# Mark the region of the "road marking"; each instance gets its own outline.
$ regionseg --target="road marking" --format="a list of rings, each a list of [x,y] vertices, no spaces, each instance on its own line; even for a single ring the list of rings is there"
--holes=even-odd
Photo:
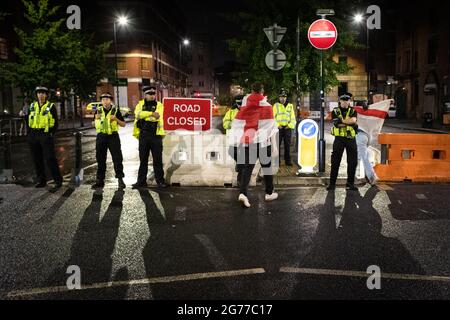
[[[202,244],[206,250],[210,261],[214,266],[215,270],[225,270],[229,268],[228,264],[223,256],[208,236],[204,234],[196,234],[195,237]],[[232,296],[239,291],[240,287],[238,283],[233,279],[225,280],[225,284],[229,291]]]
[[[416,198],[420,200],[427,200],[427,197],[423,194],[416,194]]]
[[[190,281],[208,279],[252,275],[265,273],[264,268],[255,268],[253,269],[247,269],[227,271],[191,274],[174,276],[170,276],[150,278],[146,278],[137,280],[117,281],[113,281],[83,286],[81,289],[75,291],[109,288],[114,287],[139,285],[168,283]],[[24,290],[12,291],[7,294],[7,298],[13,298],[36,295],[42,294],[61,293],[71,292],[75,290],[70,290],[65,286],[57,286],[55,287],[51,287],[37,288]]]
[[[358,277],[367,278],[371,275],[363,271],[338,270],[328,269],[317,269],[303,268],[283,267],[279,269],[281,273],[295,273],[299,274],[322,275],[336,276],[353,277]],[[430,281],[443,282],[450,282],[450,276],[434,276],[428,275],[406,274],[385,273],[381,272],[381,278],[400,280]]]

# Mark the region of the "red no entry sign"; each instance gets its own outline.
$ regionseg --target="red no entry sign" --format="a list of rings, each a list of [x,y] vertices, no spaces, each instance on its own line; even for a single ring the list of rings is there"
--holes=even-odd
[[[163,98],[164,110],[164,129],[167,131],[183,130],[192,131],[207,131],[211,129],[211,99],[181,98]]]
[[[308,37],[310,42],[316,49],[325,50],[329,49],[336,43],[337,37],[337,29],[335,25],[331,21],[324,19],[319,19],[312,23],[309,29],[308,33]]]

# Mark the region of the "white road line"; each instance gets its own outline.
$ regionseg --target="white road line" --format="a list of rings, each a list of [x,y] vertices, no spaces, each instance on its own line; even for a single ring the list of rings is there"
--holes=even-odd
[[[358,277],[367,278],[371,275],[363,271],[336,270],[330,269],[317,269],[303,268],[283,267],[279,269],[281,273],[295,273],[299,274],[322,275],[338,276],[349,277]],[[381,272],[381,278],[400,280],[428,281],[445,282],[450,282],[450,276],[415,275],[417,274],[405,274],[385,273]]]
[[[209,237],[204,234],[196,234],[195,237],[202,244],[206,250],[210,261],[214,266],[215,270],[225,270],[229,269],[229,266],[225,259],[214,244]],[[237,282],[233,279],[225,280],[225,284],[230,292],[230,294],[234,296],[235,294],[240,288]]]
[[[420,200],[427,200],[427,199],[426,195],[422,194],[416,194],[416,198]]]
[[[266,273],[263,268],[256,268],[252,269],[247,269],[227,271],[217,272],[201,273],[182,275],[151,278],[147,278],[138,280],[132,280],[98,283],[84,286],[79,290],[76,291],[84,290],[101,289],[113,287],[127,286],[151,284],[156,284],[178,282],[200,280],[204,279],[219,278],[241,276],[260,274]],[[12,291],[7,294],[7,298],[14,298],[34,295],[56,293],[65,293],[74,290],[70,290],[65,286],[53,287],[37,288],[24,290]]]

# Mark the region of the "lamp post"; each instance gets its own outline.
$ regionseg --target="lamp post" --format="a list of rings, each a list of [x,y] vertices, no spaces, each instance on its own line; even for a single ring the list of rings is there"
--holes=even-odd
[[[354,17],[354,22],[358,24],[365,22],[366,24],[366,63],[367,83],[367,99],[369,102],[370,92],[370,80],[369,59],[370,39],[369,28],[367,25],[367,16],[366,16],[362,14],[356,14]]]
[[[179,42],[179,58],[180,80],[180,84],[181,86],[182,74],[182,46],[184,46],[186,47],[190,45],[190,43],[189,39],[186,39],[186,38]],[[186,91],[186,87],[185,90]],[[184,93],[186,94],[186,92]]]
[[[120,27],[121,26],[126,26],[128,22],[128,21],[127,17],[123,16],[121,16],[116,19],[115,19],[113,23],[114,36],[114,40],[115,60],[115,77],[116,91],[117,107],[120,108],[119,103],[120,99],[119,98],[119,91],[118,70],[118,62],[117,41],[117,32],[116,23],[118,23]]]

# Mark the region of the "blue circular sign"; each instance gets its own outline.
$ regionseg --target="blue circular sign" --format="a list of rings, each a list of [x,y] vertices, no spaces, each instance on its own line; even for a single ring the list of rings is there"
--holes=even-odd
[[[313,121],[304,121],[301,125],[300,130],[302,135],[307,138],[311,138],[315,136],[316,135],[318,130],[317,128],[317,124]]]

